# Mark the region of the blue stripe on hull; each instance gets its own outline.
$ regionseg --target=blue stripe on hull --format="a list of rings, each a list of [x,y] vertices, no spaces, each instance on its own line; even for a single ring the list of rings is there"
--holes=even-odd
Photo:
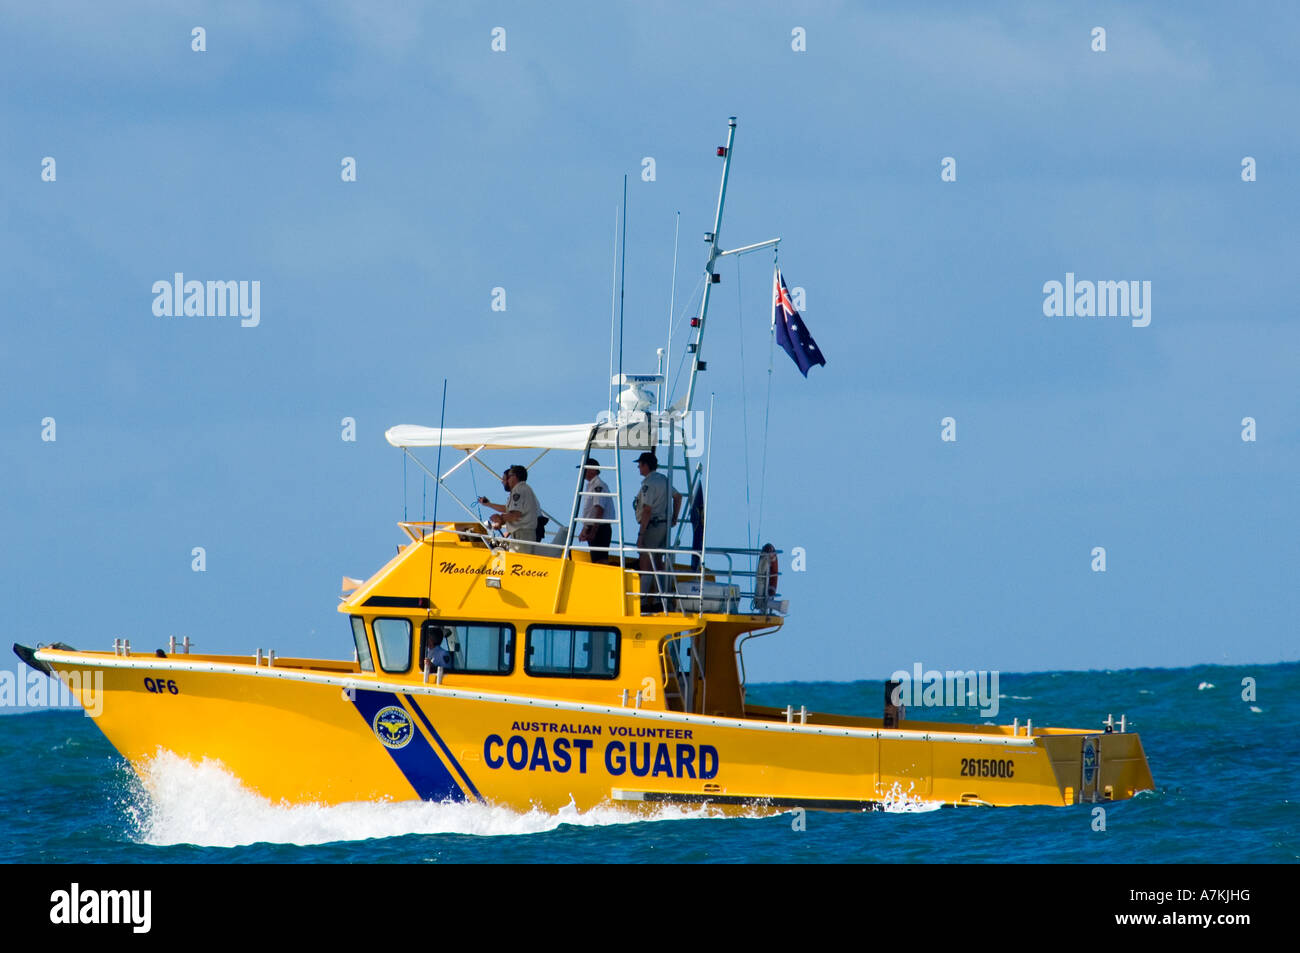
[[[416,702],[412,695],[403,695],[411,710],[415,712],[448,761],[460,776],[465,786],[474,797],[481,802],[484,800],[479,792],[463,768],[452,754],[446,744],[441,738],[426,715]]]
[[[416,725],[412,723],[410,740],[401,749],[383,746],[421,799],[435,801],[467,801],[465,793]],[[395,693],[358,689],[354,693],[354,705],[366,723],[367,729],[373,733],[374,718],[381,709],[390,706],[403,708],[400,700]],[[383,744],[376,737],[375,744]]]

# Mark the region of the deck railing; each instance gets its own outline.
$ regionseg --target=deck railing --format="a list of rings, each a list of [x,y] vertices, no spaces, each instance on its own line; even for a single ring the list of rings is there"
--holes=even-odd
[[[633,597],[634,610],[643,615],[666,611],[694,615],[705,613],[768,616],[779,615],[779,594],[766,593],[766,581],[758,578],[757,569],[737,564],[738,558],[756,567],[764,554],[762,550],[742,547],[666,548],[639,548],[632,545],[574,548],[563,542],[519,540],[459,524],[427,521],[407,521],[399,524],[412,540],[427,539],[432,528],[451,533],[466,541],[476,541],[493,551],[511,551],[560,559],[567,552],[605,552],[613,565],[640,576],[640,586],[634,589],[623,588],[622,597]],[[649,554],[660,566],[642,569],[639,561],[640,554]],[[747,612],[741,605],[746,602],[750,605]],[[650,608],[657,601],[659,608]]]

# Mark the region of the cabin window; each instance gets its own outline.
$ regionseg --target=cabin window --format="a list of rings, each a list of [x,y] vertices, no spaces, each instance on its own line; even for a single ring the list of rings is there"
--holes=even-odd
[[[620,638],[617,630],[570,627],[552,627],[534,626],[527,631],[528,645],[525,669],[529,675],[561,677],[615,678],[618,673]]]
[[[385,672],[396,673],[406,672],[410,669],[412,642],[412,630],[410,621],[402,618],[376,618],[373,623],[373,627],[380,666]]]
[[[471,674],[505,675],[513,671],[514,627],[506,624],[460,623],[441,620],[429,620],[422,624],[421,662],[430,655],[435,634],[442,634],[441,646],[453,657],[450,671]]]
[[[374,671],[373,661],[363,619],[358,616],[350,616],[358,662],[362,671]]]

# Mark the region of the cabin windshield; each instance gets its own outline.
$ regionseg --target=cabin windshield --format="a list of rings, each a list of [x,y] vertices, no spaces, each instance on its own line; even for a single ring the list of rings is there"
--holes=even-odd
[[[412,629],[410,621],[404,618],[376,618],[373,623],[373,627],[380,666],[387,673],[402,673],[410,670],[412,642]]]
[[[354,638],[355,648],[358,663],[362,671],[374,671],[374,667],[364,621],[360,616],[351,616],[350,620]]]

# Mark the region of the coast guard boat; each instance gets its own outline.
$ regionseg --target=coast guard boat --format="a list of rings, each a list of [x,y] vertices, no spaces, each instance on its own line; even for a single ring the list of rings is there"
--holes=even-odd
[[[777,551],[717,546],[700,537],[684,545],[681,525],[660,555],[659,571],[643,572],[634,543],[624,537],[625,491],[619,463],[650,450],[708,512],[708,462],[692,423],[710,296],[720,257],[777,244],[775,240],[723,251],[719,238],[736,124],[729,125],[721,183],[699,310],[685,358],[691,365],[685,395],[671,404],[664,375],[617,375],[618,400],[592,423],[474,428],[394,426],[386,438],[427,471],[463,519],[401,522],[404,541],[395,557],[368,579],[347,584],[341,603],[355,651],[353,660],[190,654],[185,646],[140,656],[119,642],[111,652],[80,651],[63,644],[14,650],[30,665],[62,678],[87,707],[103,705],[96,723],[121,754],[141,772],[163,750],[196,762],[214,758],[254,791],[273,801],[330,804],[383,799],[491,802],[521,809],[674,803],[750,811],[790,809],[867,810],[902,796],[947,805],[1058,805],[1129,798],[1154,784],[1138,734],[1125,731],[915,722],[887,701],[877,713],[838,714],[755,705],[747,699],[742,650],[745,640],[780,630],[788,607],[778,592]],[[528,546],[505,540],[454,492],[447,479],[464,467],[491,469],[486,459],[500,450],[570,456],[580,466],[571,504],[555,525],[579,525],[586,496],[582,465],[594,455],[608,479],[609,546],[581,546],[566,531]],[[447,469],[428,470],[413,451],[435,447],[456,459]],[[90,699],[90,684],[102,676],[102,698]]]

